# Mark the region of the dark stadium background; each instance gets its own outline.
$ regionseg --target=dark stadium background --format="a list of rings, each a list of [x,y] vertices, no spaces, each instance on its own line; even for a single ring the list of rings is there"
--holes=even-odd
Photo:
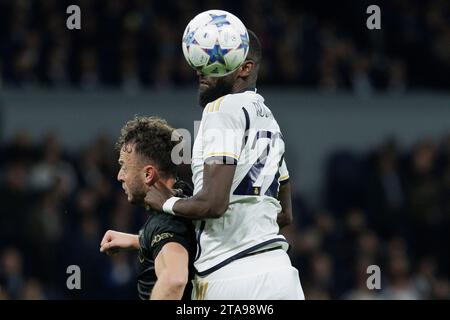
[[[190,19],[203,10],[219,8],[235,13],[262,39],[264,60],[258,88],[266,98],[287,137],[287,159],[294,187],[294,225],[283,231],[292,245],[290,253],[293,263],[299,270],[307,299],[450,299],[449,268],[450,212],[450,2],[445,0],[339,1],[241,1],[235,4],[219,0],[197,1],[98,0],[74,1],[0,0],[0,299],[136,299],[136,256],[131,253],[110,258],[99,253],[99,242],[107,228],[136,233],[145,218],[145,212],[130,206],[116,181],[117,165],[113,145],[122,123],[136,114],[161,115],[175,126],[194,130],[194,120],[200,120],[200,109],[195,105],[196,77],[182,57],[180,40],[183,30]],[[81,6],[82,30],[66,30],[66,7],[72,3]],[[369,31],[366,27],[366,9],[371,3],[381,6],[382,30]],[[70,291],[66,287],[68,265],[80,265],[83,288]],[[381,266],[381,290],[368,291],[366,267],[373,264]]]

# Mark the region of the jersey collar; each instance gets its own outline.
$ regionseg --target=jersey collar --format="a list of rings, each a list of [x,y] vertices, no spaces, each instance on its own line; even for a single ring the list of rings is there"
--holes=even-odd
[[[242,93],[247,91],[251,91],[251,92],[255,93],[257,92],[257,88],[255,87],[248,87],[246,88],[245,88],[239,91],[235,92],[236,93]]]

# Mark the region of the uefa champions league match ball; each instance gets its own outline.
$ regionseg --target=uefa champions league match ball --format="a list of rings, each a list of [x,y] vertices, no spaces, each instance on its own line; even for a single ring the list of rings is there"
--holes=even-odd
[[[229,12],[221,10],[209,10],[199,14],[192,19],[187,26],[184,32],[182,40],[182,47],[184,55],[189,65],[206,76],[219,77],[224,76],[231,73],[241,66],[247,56],[249,49],[249,36],[246,28],[239,18]]]

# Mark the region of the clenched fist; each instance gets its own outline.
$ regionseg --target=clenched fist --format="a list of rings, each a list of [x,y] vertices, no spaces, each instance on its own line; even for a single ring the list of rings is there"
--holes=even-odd
[[[122,250],[139,250],[140,246],[139,245],[139,240],[138,235],[129,234],[111,230],[108,230],[105,234],[101,242],[100,247],[100,252],[104,252],[109,255],[113,255],[117,253]]]

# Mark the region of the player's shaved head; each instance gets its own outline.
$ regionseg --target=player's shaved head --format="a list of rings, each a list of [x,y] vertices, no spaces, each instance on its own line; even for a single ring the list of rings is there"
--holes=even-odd
[[[253,31],[248,29],[249,41],[249,52],[248,52],[246,60],[252,60],[257,65],[259,65],[262,59],[262,51],[261,42]]]
[[[249,39],[249,51],[247,55],[246,61],[253,61],[254,64],[250,73],[247,80],[248,86],[252,87],[256,87],[256,83],[258,75],[260,64],[262,60],[262,51],[261,42],[253,31],[248,29]]]

